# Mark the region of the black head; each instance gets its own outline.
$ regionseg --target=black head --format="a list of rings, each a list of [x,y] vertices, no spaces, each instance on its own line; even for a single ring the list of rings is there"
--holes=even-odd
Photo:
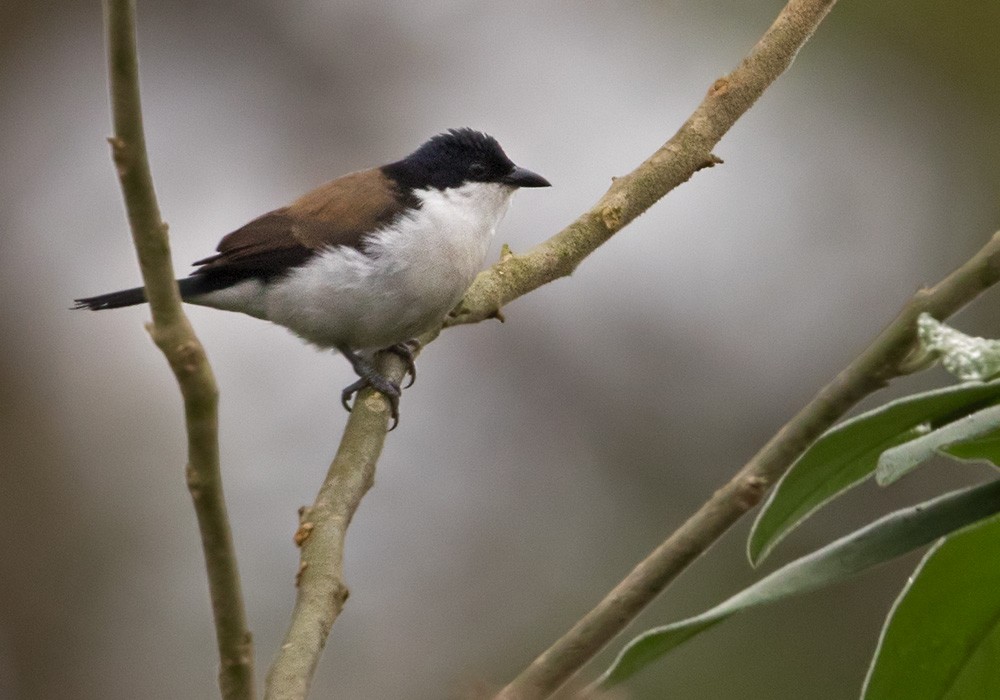
[[[489,135],[467,128],[453,129],[433,137],[404,159],[383,167],[384,172],[405,187],[416,189],[432,188],[441,189],[456,187],[469,182],[481,182],[505,184],[513,187],[539,187],[550,186],[549,182],[537,174],[515,165],[507,156],[497,141]]]

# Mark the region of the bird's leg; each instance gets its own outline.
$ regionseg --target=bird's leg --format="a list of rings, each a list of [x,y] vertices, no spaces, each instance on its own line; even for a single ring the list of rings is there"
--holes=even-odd
[[[399,419],[398,405],[401,392],[400,386],[378,373],[369,361],[357,353],[347,348],[338,349],[351,364],[359,379],[347,387],[342,392],[342,405],[350,412],[352,407],[350,402],[352,397],[363,389],[370,386],[385,396],[390,406],[390,414],[393,420],[390,430],[394,429],[398,423]]]

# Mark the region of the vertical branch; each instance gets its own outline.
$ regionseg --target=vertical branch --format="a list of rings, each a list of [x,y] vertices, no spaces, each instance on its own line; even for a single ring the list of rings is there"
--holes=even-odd
[[[230,527],[223,496],[219,459],[217,407],[219,393],[205,352],[184,314],[172,266],[166,225],[161,219],[148,162],[142,123],[135,31],[135,0],[105,0],[105,14],[114,136],[109,139],[153,320],[146,328],[171,365],[183,397],[188,441],[187,481],[196,511],[206,564],[220,660],[219,684],[224,698],[235,700],[254,697],[252,640],[247,626]]]

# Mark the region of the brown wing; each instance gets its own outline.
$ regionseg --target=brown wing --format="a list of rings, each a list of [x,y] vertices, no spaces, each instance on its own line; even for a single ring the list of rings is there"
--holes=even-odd
[[[194,273],[239,277],[271,277],[303,264],[319,250],[330,246],[341,245],[360,248],[363,236],[395,219],[409,202],[392,181],[379,169],[349,174],[319,187],[301,197],[290,205],[265,214],[224,237],[217,246],[217,254],[193,263],[201,267]]]

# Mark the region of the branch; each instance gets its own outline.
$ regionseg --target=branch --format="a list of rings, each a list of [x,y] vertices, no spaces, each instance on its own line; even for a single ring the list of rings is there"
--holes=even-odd
[[[114,136],[109,139],[153,320],[146,328],[171,365],[183,397],[188,441],[187,481],[197,515],[208,575],[220,662],[219,681],[223,697],[234,700],[254,697],[254,687],[252,640],[246,621],[232,538],[223,496],[219,460],[217,408],[219,391],[205,353],[183,311],[171,261],[166,224],[162,221],[153,186],[143,132],[135,35],[135,0],[105,0],[105,12]]]
[[[791,63],[799,50],[837,0],[791,0],[758,43],[732,73],[715,81],[700,105],[672,138],[628,175],[616,178],[607,193],[590,209],[563,230],[523,255],[507,255],[498,263],[479,275],[461,303],[448,320],[447,325],[477,322],[495,316],[505,304],[545,284],[572,273],[584,258],[673,189],[688,180],[697,170],[722,162],[710,152],[724,135]]]
[[[740,517],[754,507],[794,460],[815,440],[861,399],[888,384],[889,380],[918,369],[924,363],[913,363],[919,352],[916,332],[918,316],[924,311],[939,319],[947,318],[1000,280],[1000,231],[977,254],[933,288],[919,290],[890,325],[795,416],[726,484],[677,530],[631,571],[604,599],[495,697],[507,699],[546,698],[614,637],[680,573],[728,530]]]
[[[269,700],[289,700],[305,698],[332,625],[342,610],[349,593],[343,574],[344,543],[348,526],[362,499],[373,483],[376,464],[384,445],[389,417],[388,402],[369,388],[357,397],[339,447],[313,505],[300,510],[300,523],[294,540],[301,548],[300,563],[296,581],[298,592],[291,622],[280,651],[268,675],[265,698]],[[395,382],[403,381],[404,366],[399,357],[384,353],[378,357],[378,372]]]
[[[712,160],[711,148],[786,68],[832,7],[836,0],[791,0],[736,70],[714,83],[702,103],[670,141],[628,176],[618,179],[598,204],[561,232],[522,257],[512,256],[479,276],[451,323],[475,322],[496,313],[502,305],[550,281],[571,273],[583,258],[660,197]],[[602,648],[695,559],[761,498],[764,492],[806,446],[858,400],[885,383],[885,369],[901,358],[888,354],[881,365],[868,358],[857,367],[848,368],[768,444],[762,452],[675,533],[642,562],[591,611],[495,696],[499,700],[520,700],[549,697]],[[905,353],[913,342],[912,322],[895,338],[895,353]],[[883,368],[881,372],[871,371],[875,365]]]
[[[618,231],[699,170],[721,162],[710,150],[788,65],[836,0],[792,0],[755,48],[732,74],[715,81],[701,105],[674,136],[630,174],[617,179],[598,203],[569,226],[524,255],[505,253],[497,264],[479,275],[463,300],[443,325],[452,326],[500,316],[501,306],[549,282],[570,274],[580,262]],[[304,698],[329,631],[347,596],[342,569],[343,540],[349,521],[370,486],[387,427],[387,405],[380,395],[366,392],[362,401],[365,412],[377,413],[377,420],[355,410],[345,429],[340,448],[313,508],[303,511],[297,539],[305,539],[300,564],[300,586],[292,621],[285,642],[268,678],[267,698]],[[573,668],[562,671],[562,681],[591,656],[586,652]],[[424,346],[438,336],[438,329],[420,340]],[[403,368],[396,363],[394,378],[399,380]],[[329,550],[325,555],[319,547],[322,541]],[[520,678],[510,688],[515,690]]]

